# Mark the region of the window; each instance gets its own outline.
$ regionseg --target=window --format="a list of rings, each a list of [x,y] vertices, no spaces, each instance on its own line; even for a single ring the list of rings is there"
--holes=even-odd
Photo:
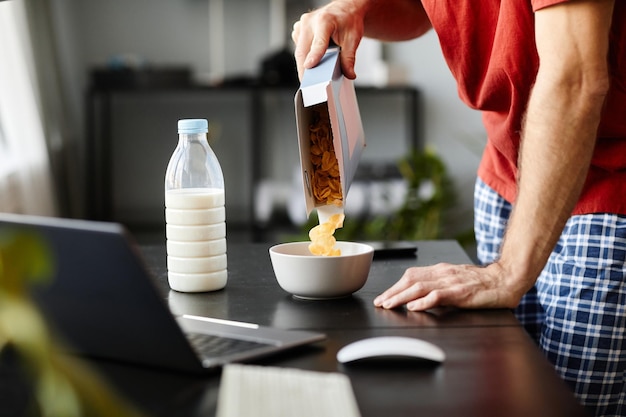
[[[32,214],[51,215],[55,212],[51,177],[46,143],[39,104],[38,88],[36,81],[28,31],[24,1],[15,0],[6,2],[0,0],[0,50],[2,54],[3,62],[0,66],[0,210],[22,212]]]

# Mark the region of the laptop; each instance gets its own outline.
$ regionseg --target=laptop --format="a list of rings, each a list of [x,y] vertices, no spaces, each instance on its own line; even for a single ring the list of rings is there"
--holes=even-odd
[[[202,372],[216,369],[227,363],[248,361],[296,347],[324,340],[325,334],[296,330],[290,330],[190,315],[174,316],[146,266],[136,243],[123,224],[0,213],[0,238],[4,231],[12,229],[34,231],[44,240],[53,255],[55,271],[50,282],[33,286],[32,296],[46,319],[72,353],[98,359],[104,359],[187,372]]]

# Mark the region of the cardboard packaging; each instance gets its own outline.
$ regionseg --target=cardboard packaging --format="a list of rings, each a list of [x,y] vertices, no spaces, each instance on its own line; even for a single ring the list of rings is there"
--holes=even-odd
[[[339,59],[340,47],[335,46],[328,48],[321,61],[316,67],[305,70],[300,87],[294,98],[303,185],[307,216],[316,208],[320,222],[324,222],[334,213],[343,212],[346,197],[355,174],[362,152],[366,145],[362,123],[353,82],[342,75]],[[339,168],[342,196],[341,203],[330,204],[318,202],[314,196],[313,183],[313,165],[311,157],[310,127],[316,117],[315,112],[328,112],[332,137],[332,141]]]

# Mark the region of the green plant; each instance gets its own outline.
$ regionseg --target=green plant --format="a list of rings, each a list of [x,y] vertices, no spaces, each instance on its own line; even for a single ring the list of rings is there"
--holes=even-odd
[[[58,344],[48,329],[46,322],[30,297],[29,288],[34,285],[46,285],[53,273],[55,266],[54,260],[48,248],[39,236],[25,231],[0,229],[0,352],[9,346],[17,353],[20,365],[24,367],[32,386],[37,404],[29,408],[33,415],[56,417],[111,416],[135,417],[141,415],[112,392],[86,364],[76,358],[58,354]]]

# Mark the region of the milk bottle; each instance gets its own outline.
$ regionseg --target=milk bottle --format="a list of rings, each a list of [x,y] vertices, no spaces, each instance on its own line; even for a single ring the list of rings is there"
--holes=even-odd
[[[165,177],[165,208],[168,279],[170,287],[174,290],[184,292],[202,292],[222,289],[227,283],[226,227],[224,181],[220,164],[207,139],[208,123],[206,119],[184,119],[178,121],[178,144],[168,164]]]

